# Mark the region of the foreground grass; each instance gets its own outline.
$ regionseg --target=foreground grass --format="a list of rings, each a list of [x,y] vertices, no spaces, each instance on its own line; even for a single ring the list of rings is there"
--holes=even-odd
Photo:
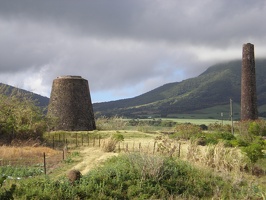
[[[192,199],[256,199],[263,196],[261,189],[256,185],[249,185],[247,182],[235,183],[217,176],[206,170],[202,169],[198,169],[183,161],[159,156],[152,156],[140,154],[124,154],[117,157],[114,157],[105,162],[103,166],[89,172],[73,185],[64,177],[56,181],[47,177],[35,179],[34,178],[16,181],[16,189],[13,194],[15,199],[167,199],[171,198]],[[11,183],[8,186],[9,188]]]

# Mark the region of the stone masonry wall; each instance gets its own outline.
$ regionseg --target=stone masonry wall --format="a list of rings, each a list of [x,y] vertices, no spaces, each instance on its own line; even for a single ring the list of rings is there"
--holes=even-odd
[[[57,119],[57,124],[54,130],[66,130],[71,131],[75,130],[79,131],[88,130],[92,130],[96,129],[93,110],[91,100],[89,88],[88,81],[84,79],[80,76],[62,76],[54,80],[53,83],[50,99],[48,110],[48,115],[53,117]]]

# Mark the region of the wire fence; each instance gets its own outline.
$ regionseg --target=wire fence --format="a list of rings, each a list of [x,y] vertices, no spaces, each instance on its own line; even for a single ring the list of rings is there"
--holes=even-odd
[[[95,136],[91,136],[87,134],[77,134],[79,133],[71,134],[63,134],[52,135],[48,137],[47,138],[44,142],[46,146],[50,147],[54,149],[73,148],[84,146],[96,147],[96,146],[100,147],[103,139],[100,135]]]
[[[0,159],[0,167],[4,166],[27,167],[39,169],[44,173],[42,174],[47,174],[58,167],[62,161],[66,160],[68,156],[69,151],[78,147],[87,147],[102,148],[108,143],[108,139],[101,137],[101,135],[94,135],[73,133],[69,134],[61,133],[63,134],[52,135],[48,136],[44,142],[44,145],[51,148],[57,150],[57,153],[51,155],[51,154],[44,152],[40,155],[29,158],[13,159]],[[160,141],[148,141],[143,142],[138,140],[131,139],[129,140],[122,141],[114,143],[116,144],[112,151],[119,153],[123,152],[130,153],[134,153],[138,152],[148,154],[160,154],[180,157],[181,149],[181,143],[174,144],[176,146],[171,146],[164,144]]]
[[[47,154],[44,151],[42,155],[35,156],[30,158],[18,158],[14,159],[10,158],[5,158],[0,159],[0,167],[12,167],[18,169],[23,168],[40,172],[44,172],[42,173],[45,174],[49,173],[59,165],[66,157],[66,152],[64,151],[59,151],[58,153],[51,155]],[[41,173],[37,173],[38,176]]]

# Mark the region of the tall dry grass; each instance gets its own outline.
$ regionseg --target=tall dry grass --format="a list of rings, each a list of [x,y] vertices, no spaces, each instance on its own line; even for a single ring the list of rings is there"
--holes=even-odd
[[[29,158],[38,157],[42,157],[44,151],[47,156],[52,156],[59,153],[57,151],[47,147],[35,147],[27,146],[23,147],[5,146],[0,146],[0,159],[14,159]]]
[[[236,148],[229,148],[225,147],[223,143],[221,142],[215,145],[201,146],[197,145],[195,142],[191,142],[188,146],[188,150],[187,159],[189,160],[214,169],[214,170],[222,172],[239,172],[243,171],[248,164],[249,162],[247,156],[243,155],[240,150]]]

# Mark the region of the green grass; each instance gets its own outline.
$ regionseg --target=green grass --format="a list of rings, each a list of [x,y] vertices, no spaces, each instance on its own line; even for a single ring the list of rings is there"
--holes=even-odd
[[[178,199],[243,199],[262,198],[263,192],[261,188],[254,184],[249,185],[247,181],[233,182],[229,179],[225,179],[212,173],[205,169],[199,169],[186,162],[180,160],[176,160],[165,157],[140,154],[125,154],[107,160],[104,165],[96,169],[92,170],[73,185],[64,177],[57,180],[53,180],[48,177],[26,179],[18,181],[6,183],[6,188],[10,188],[10,185],[16,183],[16,189],[13,194],[15,199],[171,199],[169,198]]]
[[[190,118],[192,119],[187,118],[183,119],[177,118],[162,118],[162,120],[173,120],[174,122],[183,123],[190,123],[198,125],[204,124],[207,125],[215,123],[224,124],[231,124],[231,121],[225,120],[221,121],[223,120],[209,119],[194,119]]]
[[[170,115],[167,117],[172,117],[182,119],[206,119],[221,120],[222,118],[225,120],[230,120],[230,108],[229,103],[228,105],[224,105],[216,106],[204,109],[194,111],[190,113],[186,114],[180,114]],[[233,119],[236,120],[240,119],[240,106],[237,104],[233,104]],[[223,117],[221,117],[221,113],[223,113]]]

